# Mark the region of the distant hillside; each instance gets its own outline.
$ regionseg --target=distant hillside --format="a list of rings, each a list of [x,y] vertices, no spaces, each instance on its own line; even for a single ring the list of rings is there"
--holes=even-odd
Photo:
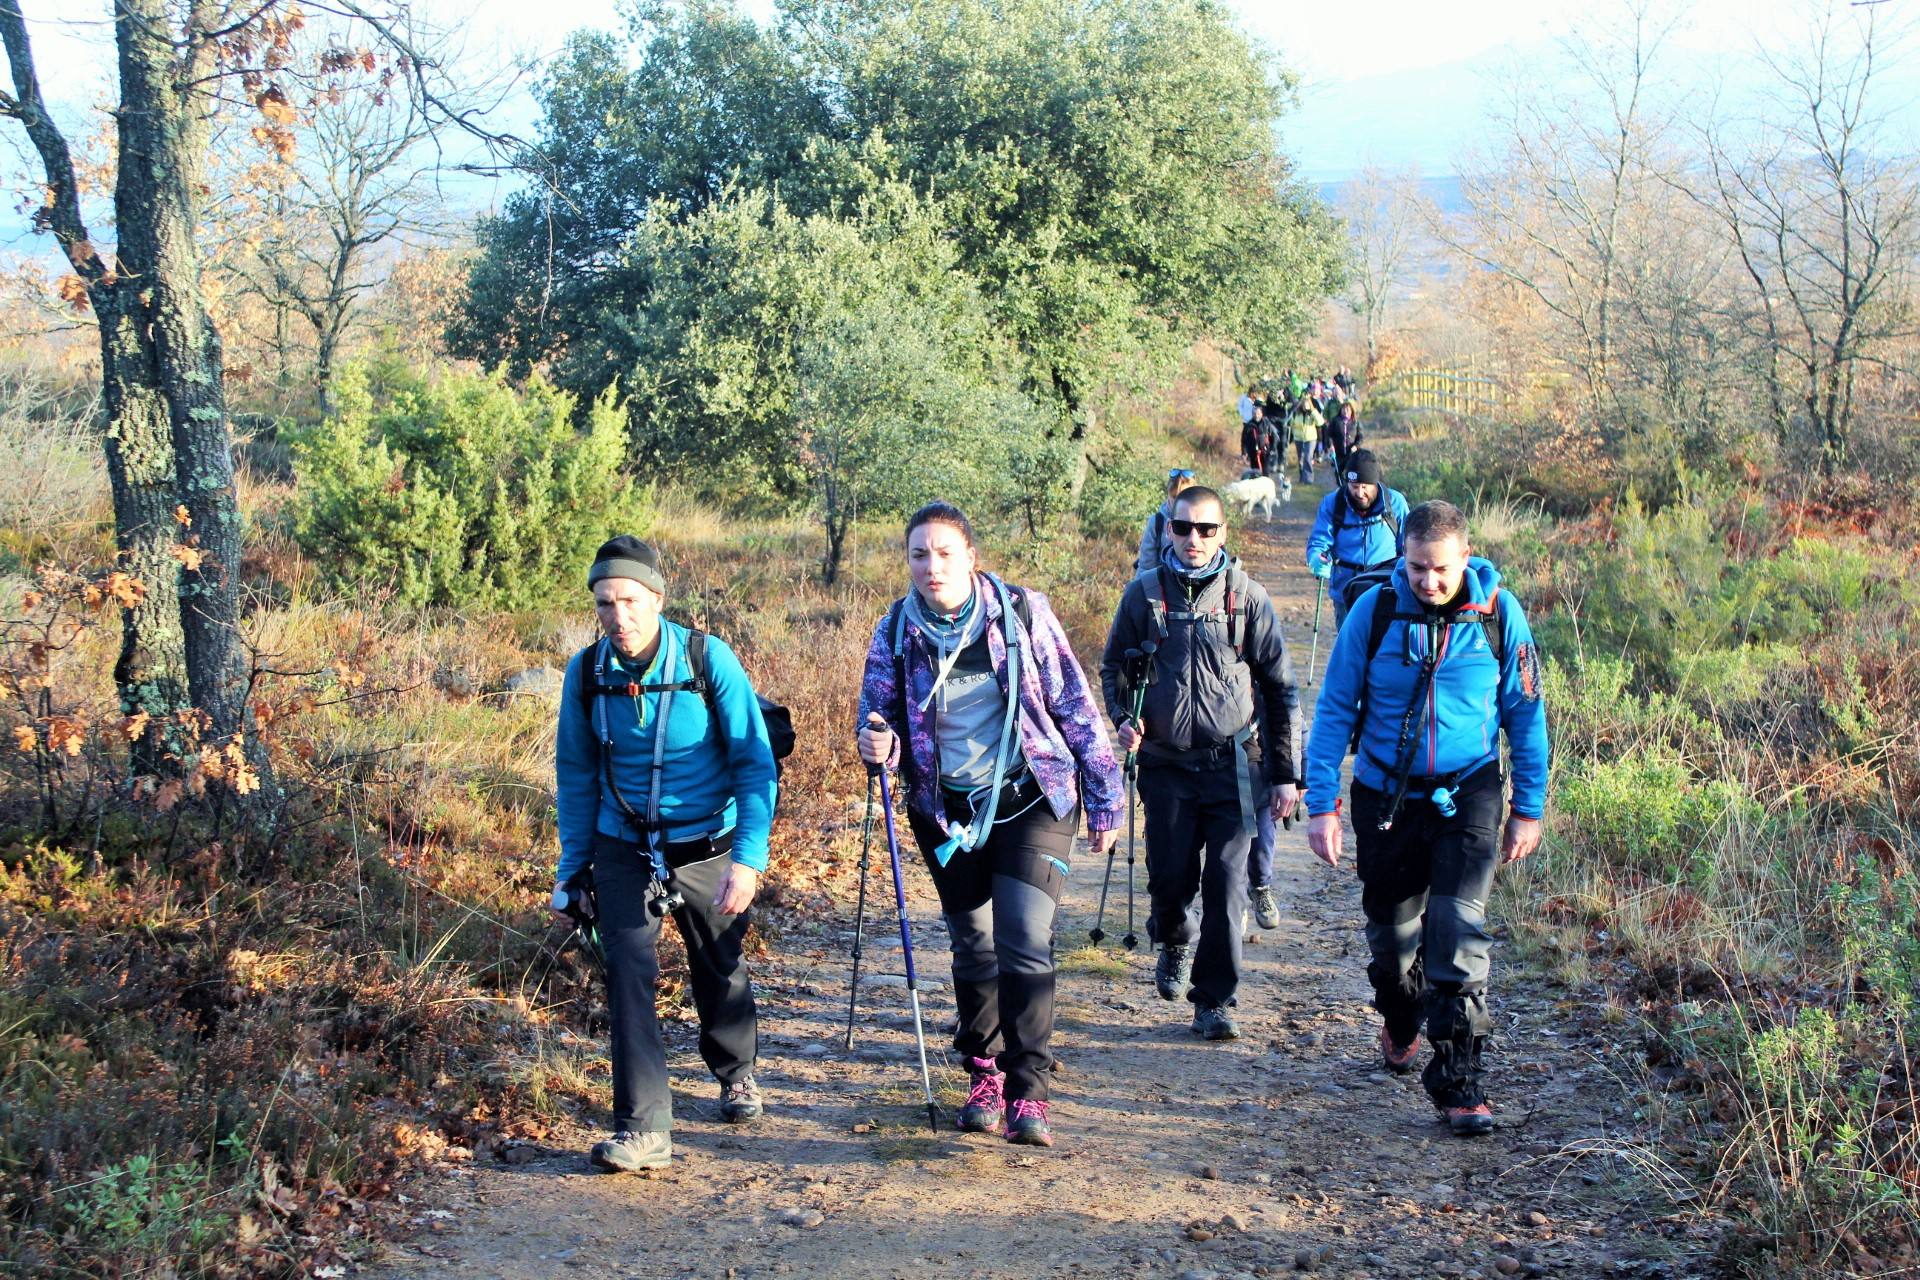
[[[1423,194],[1445,214],[1451,215],[1463,212],[1466,207],[1460,178],[1456,175],[1423,177],[1420,184]],[[1349,179],[1316,182],[1315,191],[1328,205],[1336,209],[1343,207],[1348,189],[1355,179]]]

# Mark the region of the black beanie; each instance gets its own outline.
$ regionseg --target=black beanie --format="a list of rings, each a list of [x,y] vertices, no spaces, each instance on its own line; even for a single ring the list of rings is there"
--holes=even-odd
[[[1375,456],[1369,450],[1357,450],[1349,457],[1343,478],[1347,483],[1357,482],[1381,486],[1383,480],[1381,468]]]
[[[636,580],[664,596],[666,592],[666,581],[658,566],[658,554],[648,543],[630,535],[619,535],[603,543],[596,553],[587,578],[589,590],[599,581],[608,578],[627,578]]]

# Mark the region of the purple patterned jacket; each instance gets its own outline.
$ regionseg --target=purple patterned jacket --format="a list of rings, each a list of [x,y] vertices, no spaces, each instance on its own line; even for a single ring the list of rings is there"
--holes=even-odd
[[[1023,755],[1056,816],[1063,817],[1084,797],[1089,832],[1116,830],[1124,813],[1122,776],[1098,703],[1055,615],[1043,594],[1024,588],[1011,588],[1026,595],[1032,622],[1026,633],[1021,655],[1018,727]],[[867,657],[856,724],[865,724],[868,712],[880,712],[896,735],[889,767],[899,767],[902,740],[911,746],[903,772],[909,785],[908,806],[915,812],[930,816],[944,828],[946,817],[937,778],[933,716],[919,707],[931,688],[934,671],[932,650],[911,623],[906,628],[906,669],[910,695],[904,706],[897,687],[891,608],[878,623]],[[1005,690],[1006,650],[999,597],[985,573],[975,576],[975,589],[986,609],[986,633],[992,667]]]

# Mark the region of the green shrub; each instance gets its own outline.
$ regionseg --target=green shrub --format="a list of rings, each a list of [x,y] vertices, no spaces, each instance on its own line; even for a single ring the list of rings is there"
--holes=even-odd
[[[1098,537],[1137,538],[1147,517],[1161,504],[1166,476],[1156,452],[1133,438],[1124,438],[1101,460],[1092,465],[1081,493],[1079,513],[1083,535]]]
[[[1886,1007],[1903,1019],[1910,1019],[1920,1004],[1920,879],[1907,867],[1884,868],[1870,857],[1861,857],[1851,884],[1837,882],[1831,890],[1845,929],[1843,948],[1849,966]]]
[[[1550,708],[1549,725],[1556,767],[1575,768],[1592,759],[1609,759],[1654,748],[1688,755],[1696,747],[1712,744],[1716,728],[1691,707],[1670,694],[1657,690],[1645,690],[1629,660],[1601,653],[1575,651],[1558,657],[1543,668],[1543,697]]]
[[[392,389],[377,401],[363,370],[349,368],[338,379],[338,415],[294,435],[294,534],[339,583],[387,582],[401,605],[525,608],[577,593],[584,566],[598,544],[613,533],[641,529],[641,507],[622,468],[625,443],[623,416],[611,393],[590,406],[584,431],[574,426],[575,401],[537,378],[518,392],[499,374],[446,373],[434,380],[412,373],[390,374]]]
[[[1662,877],[1680,876],[1703,883],[1714,871],[1712,837],[1723,822],[1743,818],[1756,822],[1762,817],[1760,806],[1733,783],[1722,780],[1698,780],[1677,760],[1639,755],[1629,759],[1592,762],[1564,771],[1558,783],[1558,802],[1580,845],[1604,862]]]
[[[112,1165],[82,1184],[69,1203],[73,1226],[99,1256],[129,1268],[176,1266],[184,1259],[195,1259],[224,1242],[233,1215],[220,1204],[222,1188],[212,1186],[206,1170],[195,1163],[164,1164],[144,1153]]]

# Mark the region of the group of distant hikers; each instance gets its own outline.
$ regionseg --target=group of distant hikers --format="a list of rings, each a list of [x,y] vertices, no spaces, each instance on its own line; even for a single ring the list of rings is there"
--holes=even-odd
[[[1317,464],[1330,463],[1338,475],[1347,457],[1361,446],[1362,435],[1355,381],[1345,364],[1331,378],[1299,374],[1290,369],[1264,388],[1258,383],[1250,384],[1237,403],[1241,423],[1240,454],[1250,472],[1278,478],[1285,470],[1290,445],[1300,484],[1312,484]]]
[[[1307,569],[1324,583],[1337,628],[1308,735],[1293,655],[1267,590],[1229,553],[1226,504],[1186,468],[1170,473],[1167,503],[1150,518],[1100,656],[1097,692],[1045,596],[987,571],[966,514],[944,501],[923,506],[905,524],[906,590],[875,623],[852,728],[861,759],[882,799],[917,1035],[920,1014],[889,782],[898,773],[909,830],[931,875],[950,938],[957,1052],[971,1077],[958,1127],[1048,1147],[1055,990],[1054,927],[1081,825],[1111,884],[1122,822],[1128,825],[1128,937],[1132,946],[1132,797],[1144,807],[1149,933],[1158,995],[1191,1003],[1194,1034],[1232,1041],[1249,910],[1265,930],[1282,924],[1273,886],[1275,828],[1303,817],[1311,853],[1333,868],[1343,855],[1342,810],[1349,804],[1382,1063],[1395,1074],[1413,1071],[1424,1036],[1431,1049],[1421,1082],[1454,1134],[1486,1134],[1495,1122],[1482,1083],[1489,1023],[1487,901],[1498,864],[1526,857],[1540,841],[1548,762],[1540,660],[1523,608],[1471,546],[1465,514],[1444,500],[1409,506],[1353,432],[1322,441],[1325,403],[1355,404],[1344,367],[1332,380],[1282,378],[1279,422],[1320,421],[1297,456],[1340,468],[1305,545]],[[720,1117],[742,1123],[761,1115],[755,1002],[742,957],[748,910],[765,867],[782,757],[794,740],[784,712],[759,696],[727,643],[663,618],[668,585],[653,547],[624,535],[602,545],[586,575],[603,634],[567,666],[557,736],[559,862],[553,908],[592,930],[603,950],[610,1008],[614,1131],[589,1157],[610,1172],[662,1167],[671,1159],[671,1095],[655,1000],[660,922],[671,914],[684,938],[703,1060],[720,1083]],[[1252,388],[1240,404],[1248,425],[1270,414]],[[1353,781],[1343,802],[1339,774],[1351,754]],[[1102,940],[1107,885],[1091,939]]]

